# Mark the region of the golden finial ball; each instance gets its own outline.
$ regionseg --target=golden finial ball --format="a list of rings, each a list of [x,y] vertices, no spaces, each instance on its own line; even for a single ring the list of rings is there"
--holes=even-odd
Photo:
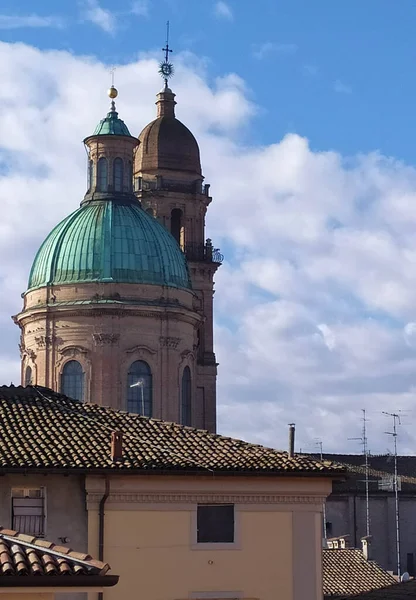
[[[107,94],[111,99],[115,99],[118,95],[118,90],[113,86],[111,86],[108,90]]]

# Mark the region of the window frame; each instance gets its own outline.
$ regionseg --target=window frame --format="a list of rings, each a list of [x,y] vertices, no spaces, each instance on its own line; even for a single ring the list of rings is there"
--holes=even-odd
[[[139,358],[132,361],[128,366],[125,379],[126,393],[125,410],[132,413],[151,418],[153,416],[154,404],[154,383],[153,370],[151,365],[148,361],[141,358]],[[129,394],[131,387],[130,377],[132,368],[135,363],[142,363],[147,366],[148,372],[146,373],[140,373],[133,375],[143,380],[146,376],[150,381],[150,385],[144,386],[144,389],[150,389],[150,400],[147,401],[145,396],[144,399],[144,414],[141,413],[140,410],[134,411],[130,409],[129,404],[133,402],[133,398],[129,398]],[[140,409],[140,395],[138,390],[137,397],[138,409]],[[150,408],[149,415],[146,410],[146,406]],[[140,386],[136,389],[139,390]]]
[[[187,364],[182,371],[180,391],[180,422],[182,425],[192,427],[192,373],[190,368]],[[187,378],[185,381],[185,373],[189,374],[189,381]],[[186,422],[185,421],[185,416],[187,417]],[[185,392],[187,393],[185,397]]]
[[[96,190],[99,192],[108,192],[108,173],[109,169],[107,157],[101,156],[97,162],[97,175]],[[102,185],[104,182],[104,186]]]
[[[59,374],[59,387],[60,393],[80,402],[85,402],[86,394],[86,374],[84,366],[81,362],[73,358],[71,358],[63,364]],[[73,362],[78,364],[81,368],[82,380],[81,386],[82,396],[81,398],[75,398],[67,393],[64,388],[63,382],[64,372],[68,365]]]
[[[113,190],[120,193],[124,191],[124,160],[120,157],[116,157],[113,161]]]
[[[37,487],[31,486],[13,486],[10,490],[10,515],[11,529],[16,530],[23,534],[30,535],[39,538],[44,538],[48,536],[46,534],[47,530],[47,503],[46,486],[41,486]],[[19,490],[23,490],[25,494],[31,491],[39,491],[42,502],[42,514],[40,515],[42,528],[42,532],[27,531],[21,528],[15,527],[15,511],[14,500],[27,498],[30,499],[30,496],[20,496],[13,494]]]
[[[200,502],[194,506],[194,509],[191,514],[191,550],[241,550],[241,540],[240,535],[241,531],[240,522],[240,511],[237,504],[228,502]],[[198,506],[209,506],[207,505],[218,506],[228,506],[232,505],[234,508],[234,542],[198,542]]]

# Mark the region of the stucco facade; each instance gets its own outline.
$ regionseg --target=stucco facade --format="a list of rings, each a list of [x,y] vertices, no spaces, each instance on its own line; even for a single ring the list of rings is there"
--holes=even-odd
[[[106,590],[104,600],[117,600],[130,597],[133,590],[140,588],[140,593],[150,600],[159,599],[257,598],[263,600],[317,600],[322,598],[321,546],[322,518],[322,501],[330,493],[331,481],[323,478],[284,477],[268,478],[232,477],[184,477],[168,476],[111,477],[109,496],[105,505],[104,557],[121,577],[117,588]],[[198,504],[219,504],[233,504],[235,508],[235,542],[231,544],[196,544],[196,512]],[[86,482],[88,510],[89,552],[93,553],[98,551],[98,508],[105,489],[104,478],[88,476]],[[91,593],[90,600],[97,600]]]

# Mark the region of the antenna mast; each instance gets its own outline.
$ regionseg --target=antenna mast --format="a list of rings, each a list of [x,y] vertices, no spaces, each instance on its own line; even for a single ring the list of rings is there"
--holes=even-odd
[[[394,484],[395,500],[396,534],[396,542],[397,564],[397,573],[399,580],[401,575],[400,556],[400,531],[399,508],[398,485],[397,451],[397,439],[398,435],[397,430],[397,421],[399,425],[401,424],[399,415],[395,413],[382,412],[384,414],[393,418],[393,432],[384,432],[388,435],[391,435],[394,440]]]
[[[324,540],[327,540],[327,535],[326,514],[326,502],[324,499],[323,504],[323,528]],[[317,440],[316,443],[320,450],[320,457],[321,463],[323,460],[323,444],[322,440]]]
[[[363,416],[362,418],[363,422],[362,439],[364,458],[365,456],[365,482],[366,504],[366,536],[370,536],[370,521],[369,498],[369,475],[368,452],[368,448],[366,426],[367,421],[366,414],[366,410],[362,408]]]

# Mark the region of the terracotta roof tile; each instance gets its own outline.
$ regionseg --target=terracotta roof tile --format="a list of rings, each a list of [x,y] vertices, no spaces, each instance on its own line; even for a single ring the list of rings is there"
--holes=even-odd
[[[363,555],[362,550],[349,548],[345,549],[323,549],[323,588],[325,599],[334,598],[344,598],[353,596],[358,594],[364,592],[393,585],[397,583],[396,579],[375,562],[366,560]]]
[[[408,600],[411,598],[416,598],[416,580],[414,579],[407,582],[397,583],[388,587],[359,594],[351,598],[351,600]]]
[[[109,565],[93,559],[88,555],[75,552],[68,548],[56,545],[50,542],[47,549],[45,549],[45,541],[25,535],[15,531],[5,529],[0,527],[0,576],[20,576],[41,575],[46,576],[55,575],[105,575],[109,569]]]
[[[92,404],[84,404],[44,388],[4,386],[0,388],[0,417],[2,424],[2,435],[0,439],[0,472],[22,469],[57,470],[61,469],[74,470],[154,471],[199,472],[213,471],[226,473],[281,474],[299,473],[303,475],[342,475],[343,468],[331,462],[300,455],[290,458],[287,453],[180,425],[149,418]],[[116,462],[112,461],[110,451],[111,431],[123,432],[123,459]]]

